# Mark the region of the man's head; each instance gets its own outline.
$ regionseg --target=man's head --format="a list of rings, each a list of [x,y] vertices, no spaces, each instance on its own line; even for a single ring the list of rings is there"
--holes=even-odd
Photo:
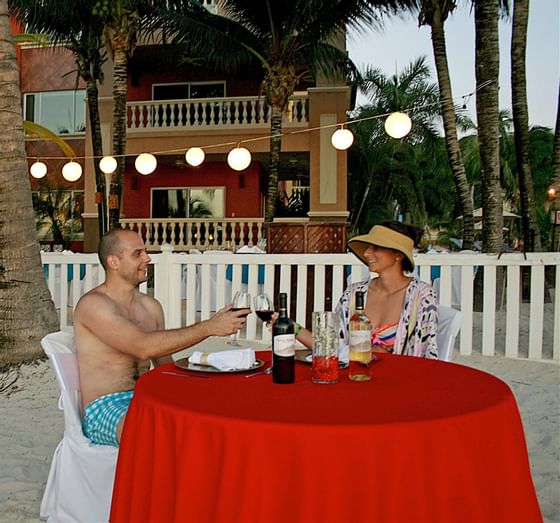
[[[98,254],[101,263],[107,274],[116,273],[136,284],[146,281],[146,274],[147,266],[151,260],[147,253],[143,240],[136,232],[124,229],[114,229],[105,234],[102,238],[99,244]]]

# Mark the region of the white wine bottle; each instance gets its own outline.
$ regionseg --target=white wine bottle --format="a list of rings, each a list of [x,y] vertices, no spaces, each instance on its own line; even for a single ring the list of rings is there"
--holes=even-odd
[[[355,295],[355,311],[349,320],[349,378],[354,381],[367,381],[371,379],[370,368],[372,356],[371,337],[372,326],[370,321],[364,312],[364,293],[358,290]]]

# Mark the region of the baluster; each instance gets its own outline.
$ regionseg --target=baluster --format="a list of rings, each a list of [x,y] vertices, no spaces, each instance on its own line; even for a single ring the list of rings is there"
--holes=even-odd
[[[239,102],[239,106],[238,123],[242,124],[246,124],[248,120],[248,113],[247,100],[240,100]]]
[[[151,119],[152,111],[152,107],[146,104],[142,104],[138,107],[140,107],[140,113],[139,117],[140,119],[139,123],[139,127],[142,128],[152,127],[152,117]]]

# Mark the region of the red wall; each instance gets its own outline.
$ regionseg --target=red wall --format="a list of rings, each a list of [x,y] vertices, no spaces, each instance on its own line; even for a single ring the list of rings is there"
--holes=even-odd
[[[128,165],[123,186],[123,211],[126,218],[146,218],[150,216],[150,199],[152,187],[226,187],[225,217],[262,217],[262,212],[260,190],[260,165],[255,161],[244,171],[240,173],[233,170],[224,162],[205,162],[201,167],[184,167],[180,168],[170,165],[160,164],[153,173],[146,176],[138,174],[132,165]]]

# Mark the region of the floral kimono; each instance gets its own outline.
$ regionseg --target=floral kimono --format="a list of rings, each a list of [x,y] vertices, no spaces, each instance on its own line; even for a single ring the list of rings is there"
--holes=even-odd
[[[434,290],[429,284],[416,279],[412,279],[406,290],[403,307],[398,324],[393,351],[396,354],[400,354],[437,359],[438,355],[436,338],[437,332],[437,301]],[[348,330],[349,318],[354,309],[354,298],[356,291],[363,291],[366,300],[370,279],[350,285],[344,292],[339,301],[335,310],[340,320],[340,336],[339,357],[341,361],[348,361],[349,334]]]

